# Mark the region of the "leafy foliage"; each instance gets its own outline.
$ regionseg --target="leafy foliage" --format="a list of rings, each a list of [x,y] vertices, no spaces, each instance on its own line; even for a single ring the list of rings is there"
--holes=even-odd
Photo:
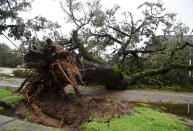
[[[1,22],[0,29],[0,35],[3,31],[4,33],[7,29],[9,32],[8,36],[9,35],[11,37],[16,37],[14,38],[19,39],[22,34],[23,36],[24,30],[24,26],[25,26],[21,18],[18,16],[19,12],[24,11],[29,7],[30,9],[31,5],[31,1],[21,0],[1,0],[0,3],[0,24]]]
[[[165,26],[168,30],[171,29],[172,23],[174,19],[175,13],[168,13],[161,2],[153,3],[146,2],[138,7],[141,9],[143,17],[137,20],[136,21],[132,13],[128,11],[123,13],[120,19],[118,19],[117,12],[120,8],[117,4],[111,9],[104,9],[101,4],[98,0],[94,1],[91,3],[86,3],[85,6],[82,2],[73,0],[72,2],[67,0],[65,4],[61,4],[62,7],[65,13],[67,14],[69,22],[73,22],[77,26],[77,30],[81,28],[80,32],[80,36],[83,41],[85,45],[90,51],[94,52],[95,55],[103,57],[104,59],[108,59],[108,57],[111,57],[119,51],[120,53],[128,49],[136,49],[138,43],[144,39],[149,38],[156,35],[155,33],[161,25]],[[112,50],[108,55],[104,52],[111,46]],[[115,63],[118,61],[116,59]]]
[[[4,108],[0,106],[0,116],[3,112]]]
[[[17,69],[13,71],[14,76],[16,77],[20,77],[25,78],[27,75],[30,79],[31,78],[38,76],[39,73],[35,70],[32,70],[29,72],[28,73],[26,69]]]
[[[10,49],[7,45],[3,44],[0,43],[0,66],[3,67],[16,67],[17,64],[21,58],[21,55],[15,50]]]

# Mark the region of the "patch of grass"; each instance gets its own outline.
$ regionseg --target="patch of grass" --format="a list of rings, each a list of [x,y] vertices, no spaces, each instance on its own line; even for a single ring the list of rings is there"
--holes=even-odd
[[[0,77],[13,78],[15,77],[7,74],[0,73]]]
[[[13,104],[12,108],[15,108],[13,109],[17,108],[17,107],[21,101],[25,100],[26,99],[22,96],[13,96],[11,92],[11,91],[6,90],[2,89],[0,89],[0,100],[4,101],[5,102],[13,102]]]
[[[3,112],[4,108],[1,106],[0,107],[0,116]]]
[[[29,122],[33,123],[34,122],[32,118],[31,117],[27,117],[26,120]]]
[[[163,90],[176,91],[183,91],[183,89],[178,85],[173,85],[169,86],[164,86],[160,88]]]
[[[150,102],[150,100],[148,99],[144,99],[140,101],[146,103]]]
[[[3,87],[1,88],[9,91],[14,92],[16,91],[18,87],[4,86],[6,87]]]
[[[17,69],[13,71],[13,73],[15,77],[24,78],[26,77],[26,75],[31,78],[34,77],[38,76],[39,73],[35,70],[33,70],[29,72],[28,73],[26,69]]]
[[[10,91],[2,89],[0,89],[0,99],[4,98],[8,96],[11,96],[12,94]]]
[[[157,85],[152,85],[146,84],[139,83],[132,85],[128,86],[128,89],[143,89],[150,90],[148,89],[153,90],[151,89],[156,90],[162,90],[167,91],[182,92],[193,92],[193,85],[191,84],[187,84],[179,85],[175,84],[177,85],[164,86],[161,86],[161,87]]]
[[[26,99],[22,96],[8,96],[1,99],[1,100],[5,102],[12,102],[15,104],[11,107],[13,108],[14,108],[14,109],[18,107],[19,103],[24,100]]]
[[[174,117],[170,117],[169,115],[162,113],[156,111],[148,107],[134,107],[134,109],[139,113],[136,113],[130,116],[116,116],[112,117],[96,118],[91,120],[91,122],[82,125],[78,128],[85,130],[86,131],[119,131],[117,130],[124,131],[169,131],[173,130],[178,131],[190,131],[190,129],[177,118]]]

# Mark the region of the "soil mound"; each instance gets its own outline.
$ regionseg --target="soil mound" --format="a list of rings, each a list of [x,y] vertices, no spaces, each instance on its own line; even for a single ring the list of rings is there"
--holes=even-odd
[[[70,93],[65,95],[65,99],[59,96],[54,93],[46,93],[48,94],[43,94],[40,99],[41,103],[36,103],[41,110],[41,111],[50,116],[58,120],[60,120],[60,125],[59,123],[58,127],[62,127],[64,125],[71,125],[72,127],[76,127],[84,123],[89,121],[89,118],[99,117],[110,116],[114,116],[115,114],[122,115],[129,115],[133,113],[133,110],[127,105],[117,102],[114,101],[109,98],[100,97],[88,96],[83,96],[79,97],[76,95]]]

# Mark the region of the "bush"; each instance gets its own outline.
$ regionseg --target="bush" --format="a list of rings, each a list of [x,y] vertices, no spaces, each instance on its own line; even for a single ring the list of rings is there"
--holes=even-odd
[[[17,50],[13,50],[5,44],[0,43],[0,66],[3,67],[16,67],[18,62],[22,60],[20,59],[22,59],[20,54]]]
[[[3,112],[4,108],[1,106],[0,107],[0,116]]]
[[[13,71],[14,76],[17,77],[25,77],[27,72],[26,71],[25,69],[17,69]]]
[[[19,77],[23,78],[27,76],[31,77],[29,78],[36,77],[38,74],[39,73],[35,70],[33,70],[27,73],[27,70],[25,69],[17,69],[13,71],[13,73],[15,77]]]

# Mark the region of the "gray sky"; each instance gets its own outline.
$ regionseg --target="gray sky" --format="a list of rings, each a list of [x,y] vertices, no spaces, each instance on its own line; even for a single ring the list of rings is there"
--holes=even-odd
[[[46,17],[51,20],[55,20],[64,25],[64,14],[60,8],[60,7],[59,3],[55,0],[35,0],[35,1],[33,4],[33,8],[30,15],[31,16],[41,15]],[[167,9],[169,11],[174,12],[178,14],[177,17],[178,20],[183,22],[184,23],[188,26],[192,28],[193,28],[193,0],[162,0],[162,1]],[[102,3],[104,7],[108,8],[112,7],[116,4],[120,5],[121,9],[121,11],[131,11],[136,17],[138,16],[134,14],[139,14],[139,12],[137,10],[138,5],[146,1],[150,1],[155,2],[158,0],[101,0]],[[81,1],[85,1],[87,0],[83,0]]]
[[[34,0],[34,2],[32,5],[32,10],[28,12],[24,13],[21,14],[22,17],[27,18],[32,18],[38,15],[40,15],[47,18],[48,19],[54,21],[56,21],[63,26],[62,31],[65,35],[65,32],[69,32],[71,30],[72,26],[69,24],[65,24],[65,18],[64,20],[65,15],[62,11],[60,7],[59,2],[56,0]],[[177,14],[177,21],[185,23],[186,25],[190,27],[190,29],[193,29],[193,0],[162,0],[163,4],[164,2],[164,7],[170,12],[178,13]],[[138,5],[146,1],[150,1],[155,2],[158,0],[101,0],[102,3],[105,8],[109,8],[114,6],[112,5],[118,4],[121,8],[120,12],[121,10],[122,12],[126,11],[129,11],[133,13],[134,17],[139,18],[140,16],[140,14],[138,10],[137,9]],[[3,42],[7,43],[9,46],[13,47],[7,40],[3,39]],[[81,1],[85,1],[87,0],[83,0]]]

